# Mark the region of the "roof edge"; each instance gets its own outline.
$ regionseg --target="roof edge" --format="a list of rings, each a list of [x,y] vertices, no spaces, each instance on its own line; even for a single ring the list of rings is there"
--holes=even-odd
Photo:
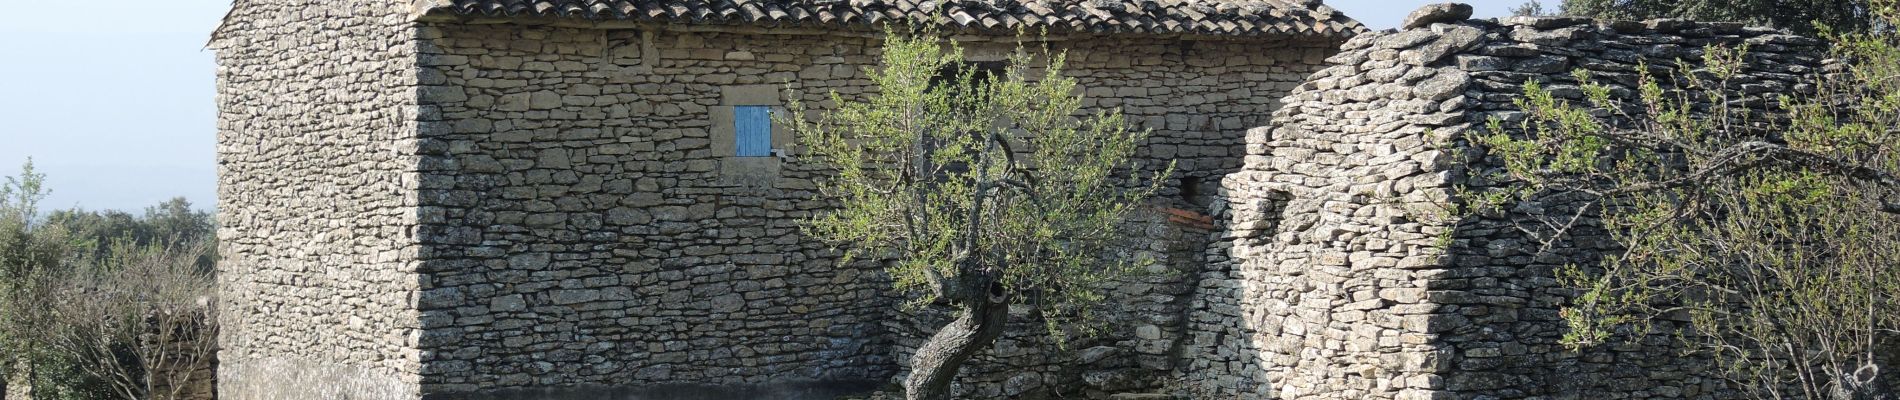
[[[224,16],[219,19],[219,23],[211,30],[203,47],[208,49],[222,37],[226,28],[231,25],[232,19],[236,14],[239,0],[231,0],[231,1]]]
[[[413,0],[411,5],[410,18],[411,21],[419,21],[429,17],[439,15],[445,12],[452,12],[453,4],[452,0]]]
[[[690,0],[671,8],[648,9],[649,3],[619,3],[622,9],[594,3],[592,8],[574,8],[581,0],[561,6],[528,7],[520,2],[505,8],[502,1],[485,2],[478,0],[413,0],[412,21],[485,21],[489,23],[542,20],[590,21],[600,23],[629,21],[678,25],[754,26],[769,27],[878,27],[891,24],[924,23],[956,31],[1013,34],[1019,30],[1112,35],[1175,35],[1201,37],[1303,37],[1345,40],[1369,30],[1360,22],[1320,2],[1302,3],[1291,0],[1269,1],[1287,8],[1261,9],[1262,4],[1228,5],[1221,0],[1198,4],[1166,5],[1154,0],[1083,0],[1072,8],[1049,8],[1023,0],[1021,4],[1002,5],[1016,0],[926,0],[920,4],[857,4],[850,0],[814,0],[810,9],[778,9],[780,5],[766,4],[768,14],[745,14],[729,3],[701,0],[702,6],[717,4],[730,9],[693,9]]]
[[[724,32],[746,34],[820,35],[882,38],[885,25],[855,24],[850,25],[795,23],[764,24],[741,22],[710,22],[692,23],[664,20],[600,20],[565,17],[526,16],[490,17],[434,12],[417,17],[413,22],[427,24],[492,25],[509,25],[609,30],[641,30],[650,29],[687,32]],[[1018,32],[1011,30],[987,30],[961,28],[940,30],[951,40],[964,41],[982,41],[991,39],[999,41],[1054,42],[1104,36],[1116,36],[1204,41],[1240,41],[1295,40],[1307,43],[1343,43],[1364,31],[1326,35],[1289,33],[1236,34],[1219,34],[1164,32],[1105,32],[1066,30],[1061,31],[1053,30],[1044,35],[1018,36]]]

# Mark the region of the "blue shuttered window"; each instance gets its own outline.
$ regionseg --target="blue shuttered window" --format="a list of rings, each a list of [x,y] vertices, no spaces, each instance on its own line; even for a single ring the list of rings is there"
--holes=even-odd
[[[743,157],[771,157],[771,126],[769,106],[735,106],[734,112],[736,148],[736,156]]]

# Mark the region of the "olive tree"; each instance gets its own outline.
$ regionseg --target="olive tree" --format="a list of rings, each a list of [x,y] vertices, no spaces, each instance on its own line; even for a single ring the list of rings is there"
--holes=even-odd
[[[829,103],[837,106],[818,117],[794,102],[786,122],[801,140],[803,159],[829,169],[819,186],[840,207],[808,221],[806,233],[847,250],[847,258],[884,259],[897,289],[915,295],[913,305],[937,302],[955,308],[955,320],[940,328],[913,356],[905,386],[910,399],[946,399],[958,366],[992,344],[1004,331],[1012,304],[1034,306],[1056,335],[1101,298],[1104,282],[1136,272],[1136,261],[1105,256],[1121,237],[1120,224],[1155,191],[1173,166],[1150,168],[1162,172],[1144,174],[1133,158],[1148,133],[1127,128],[1119,112],[1084,113],[1075,81],[1062,75],[1064,56],[1043,50],[1035,56],[1020,48],[999,71],[964,67],[961,48],[928,34],[890,34],[883,43],[881,67],[866,72],[876,91],[861,99],[848,100],[833,91]]]
[[[1570,328],[1564,342],[1576,348],[1641,337],[1665,319],[1688,323],[1678,338],[1690,348],[1719,362],[1726,376],[1747,392],[1761,398],[1874,399],[1884,395],[1876,378],[1895,361],[1880,348],[1900,337],[1900,185],[1900,63],[1900,40],[1884,32],[1837,37],[1832,51],[1837,61],[1806,92],[1754,95],[1740,89],[1747,66],[1745,51],[1706,48],[1700,61],[1645,67],[1635,87],[1600,82],[1578,72],[1582,99],[1566,100],[1532,82],[1519,103],[1529,117],[1514,125],[1495,120],[1485,134],[1472,137],[1500,167],[1488,178],[1505,184],[1473,194],[1478,209],[1507,215],[1548,247],[1585,227],[1609,234],[1619,249],[1594,265],[1578,265],[1561,274],[1580,294],[1562,313]],[[1893,0],[1876,0],[1872,8],[1885,21],[1898,17]],[[1532,206],[1568,203],[1569,208]]]

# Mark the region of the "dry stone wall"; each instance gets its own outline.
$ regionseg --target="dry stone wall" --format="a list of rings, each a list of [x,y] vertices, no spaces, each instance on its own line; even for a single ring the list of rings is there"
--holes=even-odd
[[[800,381],[874,381],[893,373],[888,342],[879,323],[889,310],[874,264],[835,265],[837,253],[799,235],[796,222],[827,206],[815,198],[809,170],[774,158],[741,161],[715,152],[713,110],[736,104],[783,105],[777,86],[796,79],[810,86],[860,94],[865,84],[852,76],[853,67],[869,60],[862,45],[826,43],[806,37],[751,37],[507,26],[446,25],[427,29],[423,83],[434,89],[424,97],[424,141],[431,146],[429,175],[440,184],[424,188],[424,242],[428,247],[423,310],[426,386],[430,392],[475,392],[503,388],[588,384],[635,385],[681,382],[739,385]],[[761,88],[755,99],[731,100],[725,89],[742,86]],[[735,163],[768,162],[769,169],[726,168]]]
[[[1585,233],[1546,252],[1501,219],[1464,219],[1447,212],[1456,184],[1482,189],[1495,160],[1458,158],[1458,154],[1478,154],[1463,139],[1493,117],[1512,122],[1523,117],[1514,104],[1526,82],[1537,81],[1561,97],[1581,100],[1572,70],[1584,69],[1628,99],[1633,96],[1639,65],[1701,64],[1704,45],[1748,49],[1745,71],[1732,89],[1752,96],[1798,91],[1818,63],[1818,41],[1740,25],[1667,21],[1602,23],[1568,18],[1515,18],[1425,25],[1414,29],[1358,36],[1288,98],[1270,126],[1250,131],[1246,168],[1223,181],[1228,228],[1219,234],[1232,248],[1212,247],[1192,315],[1188,366],[1181,372],[1189,387],[1218,397],[1456,399],[1537,398],[1717,398],[1723,390],[1699,359],[1679,357],[1668,326],[1630,344],[1568,353],[1558,343],[1565,328],[1557,313],[1574,293],[1558,284],[1551,271],[1567,263],[1588,263],[1610,244],[1599,234]],[[1547,204],[1552,213],[1567,205]]]
[[[188,331],[184,335],[172,336],[172,340],[156,344],[163,347],[173,356],[162,361],[169,365],[146,373],[159,377],[150,393],[153,400],[217,400],[216,374],[217,370],[215,347],[210,348],[208,353],[199,351],[204,347],[196,347],[205,344],[203,335],[215,334],[215,330],[207,329],[214,315],[208,312],[194,312]]]
[[[1444,288],[1432,301],[1466,318],[1440,333],[1440,350],[1448,362],[1444,389],[1466,397],[1567,397],[1691,398],[1728,397],[1723,381],[1711,375],[1709,360],[1684,356],[1674,337],[1683,323],[1666,323],[1630,343],[1566,353],[1558,343],[1563,331],[1556,309],[1570,300],[1571,292],[1550,278],[1552,271],[1570,263],[1590,264],[1613,245],[1603,234],[1585,231],[1541,254],[1537,243],[1497,218],[1463,221],[1449,245],[1450,264],[1460,268],[1434,286]],[[1745,51],[1739,78],[1728,82],[1737,105],[1756,106],[1785,93],[1812,92],[1812,74],[1819,72],[1823,50],[1820,41],[1763,28],[1750,28],[1737,24],[1676,21],[1626,22],[1599,24],[1587,20],[1550,18],[1542,19],[1510,19],[1486,29],[1499,39],[1476,51],[1456,56],[1456,63],[1471,75],[1467,96],[1468,122],[1479,123],[1495,118],[1513,123],[1523,117],[1511,102],[1521,97],[1525,81],[1536,79],[1555,95],[1576,103],[1583,100],[1571,70],[1585,70],[1622,100],[1633,101],[1638,90],[1638,65],[1647,63],[1667,88],[1678,82],[1677,66],[1700,70],[1707,46]],[[1453,170],[1453,178],[1478,191],[1493,183],[1482,179],[1502,163],[1494,159],[1479,159]],[[1548,203],[1542,212],[1560,216],[1574,204]]]
[[[1195,215],[1169,207],[1137,213],[1125,226],[1131,244],[1113,257],[1153,260],[1145,274],[1112,283],[1105,304],[1098,305],[1093,316],[1101,318],[1082,322],[1107,331],[1091,336],[1072,336],[1068,343],[1054,343],[1045,325],[1026,307],[1013,307],[1010,328],[993,348],[974,357],[972,363],[964,366],[952,388],[959,398],[1101,398],[1111,394],[1153,391],[1166,384],[1179,359],[1179,345],[1186,332],[1184,321],[1189,300],[1193,297],[1195,272],[1200,270],[1209,227],[1196,220],[1184,220],[1181,215]],[[898,334],[898,360],[907,360],[931,333],[953,318],[948,309],[928,309],[888,322]]]
[[[1426,171],[1444,155],[1427,144],[1438,139],[1411,118],[1418,112],[1435,112],[1449,96],[1413,93],[1435,81],[1456,81],[1462,73],[1421,68],[1410,83],[1396,81],[1407,73],[1395,51],[1381,58],[1385,68],[1401,69],[1391,82],[1372,81],[1355,69],[1333,66],[1321,71],[1286,100],[1288,105],[1276,113],[1273,127],[1250,130],[1246,168],[1222,182],[1228,201],[1221,213],[1229,222],[1220,239],[1231,245],[1211,247],[1192,321],[1195,333],[1189,344],[1190,360],[1182,371],[1188,386],[1209,396],[1252,398],[1394,398],[1414,379],[1427,379],[1430,350],[1424,327],[1431,322],[1433,307],[1425,303],[1427,273],[1418,268],[1436,265],[1440,252],[1431,245],[1444,228],[1412,215],[1407,206],[1430,203],[1448,195],[1437,175]],[[1365,56],[1365,52],[1347,51],[1330,59],[1334,62]],[[1347,49],[1366,46],[1368,35],[1347,42]]]
[[[419,288],[420,244],[416,242],[420,158],[416,115],[415,28],[400,16],[408,10],[386,1],[246,0],[238,3],[211,43],[221,63],[218,72],[219,253],[220,323],[219,395],[228,399],[387,399],[419,396],[421,367],[419,315],[413,304]]]
[[[521,388],[584,385],[650,386],[667,384],[774,385],[792,382],[887,383],[927,331],[929,316],[899,315],[880,271],[868,262],[839,267],[836,252],[798,234],[797,223],[830,206],[815,197],[812,167],[790,160],[729,158],[731,105],[784,105],[787,87],[822,107],[827,90],[856,99],[872,90],[860,71],[876,63],[878,43],[867,34],[773,34],[655,29],[616,30],[442,23],[422,29],[420,241],[424,244],[420,300],[424,391],[471,395]],[[1121,107],[1136,125],[1157,132],[1145,158],[1179,161],[1184,177],[1212,180],[1238,168],[1242,127],[1261,124],[1280,98],[1328,54],[1331,44],[1281,40],[1232,42],[1088,38],[1056,42],[1070,53],[1070,72],[1084,88],[1091,109]],[[1088,347],[1117,349],[1110,364],[1165,376],[1189,286],[1176,278],[1130,284],[1125,328]],[[1039,338],[1040,323],[1027,323],[971,370],[959,391],[972,396],[1027,396],[1069,391],[1063,378],[1081,375]],[[1194,249],[1157,243],[1142,251],[1182,252],[1174,266],[1198,264],[1199,234],[1186,236]],[[1015,44],[977,41],[969,45],[972,60],[999,59]],[[1180,235],[1157,217],[1147,224],[1157,238]],[[774,145],[791,144],[779,131]]]
[[[795,95],[823,108],[828,90],[859,99],[873,90],[860,72],[877,61],[876,35],[853,32],[668,25],[572,26],[527,19],[494,24],[412,20],[408,9],[380,2],[241,1],[214,41],[219,56],[222,334],[218,394],[233,399],[528,398],[679,394],[712,385],[745,397],[825,396],[895,382],[904,360],[943,318],[934,310],[901,311],[874,263],[837,264],[837,252],[798,234],[798,221],[834,206],[815,196],[815,167],[782,157],[733,157],[735,106],[783,106]],[[1140,243],[1120,255],[1160,259],[1156,275],[1123,281],[1103,318],[1108,333],[1057,349],[1028,318],[966,370],[955,391],[973,398],[1093,395],[1155,388],[1167,376],[1206,398],[1473,399],[1504,398],[1712,398],[1723,390],[1691,359],[1676,358],[1664,332],[1625,346],[1570,353],[1556,346],[1564,327],[1555,315],[1571,294],[1550,276],[1559,264],[1589,261],[1608,244],[1587,234],[1544,255],[1502,221],[1450,216],[1455,186],[1482,187],[1489,164],[1462,140],[1492,117],[1512,121],[1524,81],[1538,81],[1562,96],[1579,96],[1571,70],[1582,68],[1629,93],[1639,64],[1699,63],[1702,46],[1748,46],[1748,69],[1734,90],[1755,95],[1797,91],[1818,62],[1816,41],[1737,25],[1680,22],[1606,23],[1560,18],[1518,18],[1499,21],[1452,21],[1357,37],[1343,45],[1282,38],[1183,39],[1135,35],[1057,37],[1092,111],[1117,107],[1155,136],[1141,154],[1152,168],[1176,160],[1179,175],[1154,208],[1126,225]],[[965,35],[973,62],[1001,59],[1014,43]],[[775,128],[771,146],[796,154],[795,139]]]

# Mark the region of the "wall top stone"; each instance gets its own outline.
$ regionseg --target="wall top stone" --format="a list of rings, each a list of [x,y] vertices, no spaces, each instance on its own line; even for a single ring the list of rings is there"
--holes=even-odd
[[[1469,19],[1474,13],[1473,7],[1467,4],[1459,3],[1439,3],[1422,7],[1409,14],[1402,24],[1403,28],[1410,29],[1428,26],[1434,23],[1445,23],[1463,21]]]

